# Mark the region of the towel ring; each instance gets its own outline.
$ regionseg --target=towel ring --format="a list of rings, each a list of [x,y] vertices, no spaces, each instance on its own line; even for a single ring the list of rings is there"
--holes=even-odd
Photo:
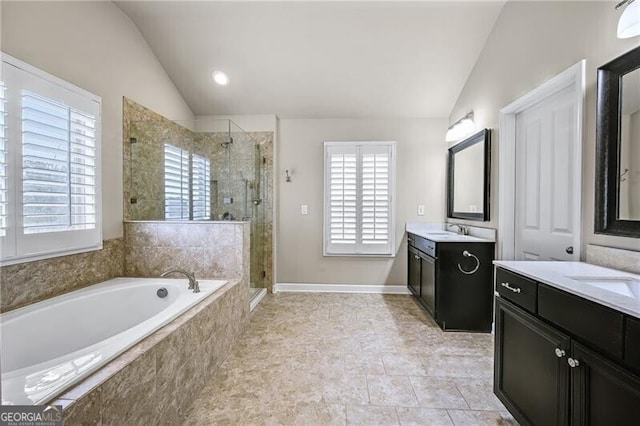
[[[462,253],[464,257],[470,257],[474,258],[476,262],[476,266],[470,271],[466,271],[462,268],[460,264],[458,262],[458,269],[464,274],[469,275],[474,274],[478,270],[480,266],[480,262],[478,258],[473,254],[466,250],[462,252]]]

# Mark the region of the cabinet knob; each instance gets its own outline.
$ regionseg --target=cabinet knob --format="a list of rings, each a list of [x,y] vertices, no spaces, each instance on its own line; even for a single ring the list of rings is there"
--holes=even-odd
[[[571,368],[575,368],[579,366],[580,364],[578,360],[577,359],[569,358],[568,359],[568,363]]]
[[[559,358],[561,358],[565,356],[565,351],[559,348],[555,348],[555,355]]]
[[[567,247],[565,251],[566,251],[567,254],[572,254],[574,253],[574,249],[571,245],[570,247]]]

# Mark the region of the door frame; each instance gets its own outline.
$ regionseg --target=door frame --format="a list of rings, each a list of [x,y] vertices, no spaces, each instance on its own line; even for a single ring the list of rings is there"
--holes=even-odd
[[[573,189],[576,196],[574,200],[578,207],[574,213],[574,221],[577,225],[576,232],[578,244],[574,244],[574,249],[578,259],[581,259],[582,245],[582,210],[581,206],[582,196],[582,156],[585,86],[585,78],[586,60],[583,59],[563,72],[555,76],[501,109],[499,116],[499,135],[498,188],[499,203],[498,210],[498,255],[501,260],[515,260],[515,204],[516,186],[515,181],[516,145],[516,115],[551,96],[573,85],[574,99],[576,107],[576,119],[574,125],[574,130],[578,143],[574,155],[575,164]]]

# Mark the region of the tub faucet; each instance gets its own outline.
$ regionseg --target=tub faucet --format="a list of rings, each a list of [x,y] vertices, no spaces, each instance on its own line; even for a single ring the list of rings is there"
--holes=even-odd
[[[170,270],[161,274],[160,277],[163,278],[170,274],[177,273],[182,274],[188,278],[189,282],[188,289],[192,289],[194,294],[200,292],[199,285],[198,281],[196,280],[195,275],[194,273],[190,273],[182,270]]]

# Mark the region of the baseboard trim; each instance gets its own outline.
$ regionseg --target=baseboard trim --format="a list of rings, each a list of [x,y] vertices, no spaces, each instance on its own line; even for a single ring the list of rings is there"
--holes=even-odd
[[[251,298],[250,303],[250,312],[252,312],[258,305],[265,296],[266,296],[267,292],[266,288],[262,288],[254,297]]]
[[[273,288],[273,293],[290,292],[328,293],[354,293],[395,294],[406,295],[411,294],[406,286],[396,285],[362,285],[340,284],[321,284],[283,283],[276,283]]]

